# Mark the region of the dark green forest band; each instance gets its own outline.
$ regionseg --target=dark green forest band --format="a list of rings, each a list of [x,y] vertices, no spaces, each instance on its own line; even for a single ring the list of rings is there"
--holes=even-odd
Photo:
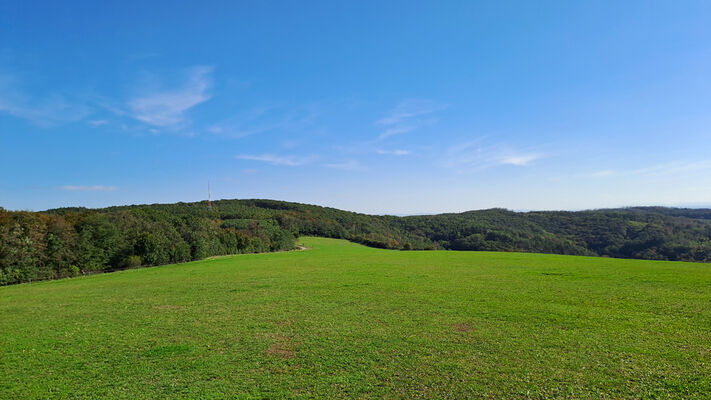
[[[521,213],[500,209],[483,210],[462,213],[404,217],[367,215],[311,205],[268,200],[219,200],[209,210],[205,202],[112,207],[103,209],[66,208],[40,212],[6,211],[0,208],[0,285],[73,276],[81,274],[202,259],[209,256],[286,250],[293,249],[298,235],[308,235],[347,239],[374,247],[393,249],[433,249],[511,251],[665,260],[676,260],[706,262],[711,261],[711,209],[635,208],[570,212],[535,212]]]

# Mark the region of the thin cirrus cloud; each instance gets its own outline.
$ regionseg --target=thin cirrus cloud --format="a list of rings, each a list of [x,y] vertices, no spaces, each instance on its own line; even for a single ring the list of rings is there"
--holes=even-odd
[[[91,113],[91,109],[81,102],[68,100],[63,94],[51,93],[42,96],[41,100],[31,96],[21,89],[21,85],[18,79],[9,75],[0,75],[0,111],[11,115],[15,117],[27,120],[39,127],[47,128],[83,119]]]
[[[637,176],[652,177],[662,177],[669,176],[671,177],[688,174],[694,172],[711,170],[711,161],[705,160],[701,161],[675,161],[666,163],[662,163],[646,167],[623,170],[614,170],[608,169],[587,174],[587,177],[594,178],[604,178],[627,177]]]
[[[129,114],[134,118],[149,125],[164,128],[173,128],[183,126],[187,121],[186,112],[192,108],[210,99],[211,95],[208,92],[212,84],[211,75],[213,68],[208,66],[199,66],[191,69],[185,82],[181,87],[171,89],[154,91],[131,99],[128,103]]]
[[[344,162],[324,164],[324,166],[328,168],[337,169],[347,171],[362,171],[366,169],[356,160],[349,160]]]
[[[509,165],[518,166],[529,166],[533,165],[534,161],[539,160],[543,155],[535,153],[531,153],[529,154],[517,154],[503,155],[500,159],[500,163]]]
[[[378,154],[385,155],[403,156],[407,155],[411,155],[412,153],[411,151],[402,149],[389,150],[377,149],[376,151]]]
[[[95,127],[102,126],[108,124],[109,121],[107,120],[90,120],[92,121],[88,121],[88,124]]]
[[[401,102],[383,117],[375,122],[376,125],[380,126],[383,130],[378,137],[379,141],[392,136],[407,133],[417,129],[424,125],[436,122],[436,118],[433,118],[431,114],[447,108],[430,100],[407,99]]]
[[[499,144],[486,144],[483,137],[475,140],[450,147],[444,154],[443,166],[459,172],[475,171],[500,166],[531,167],[535,165],[535,162],[545,157],[544,155],[538,152],[522,150],[514,150],[509,147]]]
[[[114,186],[96,185],[67,185],[59,187],[61,190],[72,191],[114,191],[118,190],[118,187]]]
[[[268,122],[266,121],[274,107],[254,107],[236,115],[213,124],[206,128],[207,132],[218,136],[230,138],[241,138],[275,129],[284,126],[280,123]]]
[[[387,138],[391,136],[402,134],[412,131],[416,129],[416,126],[394,126],[384,130],[379,136],[378,138],[382,140]]]
[[[294,167],[303,165],[307,164],[312,161],[312,157],[283,156],[271,154],[263,154],[259,155],[239,155],[235,158],[246,160],[264,162],[272,165],[281,166],[285,166]]]
[[[325,106],[319,103],[312,103],[298,106],[271,105],[254,107],[227,118],[220,120],[206,128],[206,131],[218,137],[235,139],[278,130],[284,132],[299,132],[304,130],[308,127],[312,127],[316,119],[325,112]]]
[[[214,124],[206,129],[206,131],[212,134],[220,137],[227,138],[237,139],[269,131],[275,129],[278,125],[270,126],[263,126],[251,128],[243,128],[235,126],[227,126],[223,124]]]

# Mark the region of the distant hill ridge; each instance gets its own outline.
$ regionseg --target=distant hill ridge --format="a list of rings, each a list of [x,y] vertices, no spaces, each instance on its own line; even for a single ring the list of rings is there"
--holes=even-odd
[[[544,211],[516,212],[503,209],[493,209],[433,215],[409,216],[370,215],[311,205],[273,200],[215,200],[210,211],[206,202],[117,206],[99,209],[61,208],[38,212],[0,210],[0,284],[5,284],[72,276],[79,274],[194,260],[216,255],[286,250],[294,248],[296,236],[307,235],[346,239],[370,246],[391,249],[430,249],[515,251],[647,259],[711,262],[711,209],[640,207],[578,211]]]

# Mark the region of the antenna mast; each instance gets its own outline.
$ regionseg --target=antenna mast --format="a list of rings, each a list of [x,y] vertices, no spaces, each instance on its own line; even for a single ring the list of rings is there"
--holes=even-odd
[[[212,208],[211,198],[210,189],[210,183],[208,180],[208,210],[211,210]]]

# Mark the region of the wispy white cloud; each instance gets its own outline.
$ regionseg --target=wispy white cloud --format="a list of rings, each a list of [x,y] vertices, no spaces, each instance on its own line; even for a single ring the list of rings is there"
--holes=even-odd
[[[620,169],[614,170],[612,169],[597,171],[586,175],[592,178],[625,177],[635,176],[656,177],[672,176],[702,171],[711,170],[711,160],[694,161],[682,160],[657,164],[646,167],[629,169]]]
[[[493,167],[506,165],[520,167],[530,167],[535,165],[535,161],[542,159],[546,156],[539,152],[521,149],[512,149],[511,147],[501,144],[488,144],[484,138],[479,138],[468,142],[459,144],[451,147],[444,153],[442,165],[461,172],[481,170]]]
[[[81,185],[67,185],[59,187],[61,190],[74,191],[114,191],[118,190],[118,187],[114,186],[95,185],[91,186]]]
[[[213,124],[206,129],[208,133],[227,138],[240,138],[272,130],[283,126],[283,122],[264,121],[273,109],[273,107],[264,107],[254,107],[248,110],[238,113],[238,114],[222,120]]]
[[[597,171],[587,175],[590,177],[597,178],[612,176],[616,173],[612,170],[600,170],[602,171]]]
[[[630,171],[627,173],[633,175],[651,175],[655,176],[666,175],[674,175],[711,169],[711,160],[695,161],[688,161],[685,160],[681,161],[677,161],[659,164]]]
[[[384,129],[380,134],[378,138],[382,140],[394,135],[403,134],[414,130],[426,124],[430,124],[437,121],[430,115],[447,107],[433,102],[429,100],[423,100],[409,99],[401,102],[393,109],[382,118],[374,123]]]
[[[445,107],[430,100],[414,99],[409,99],[401,102],[384,117],[375,122],[381,125],[396,125],[407,120],[424,115],[430,114],[438,110],[442,110]]]
[[[338,169],[342,170],[351,171],[362,171],[366,169],[356,160],[349,160],[344,162],[324,164],[324,166],[328,168]]]
[[[4,112],[19,118],[25,119],[40,127],[51,127],[80,120],[91,114],[91,109],[84,102],[70,100],[66,96],[56,93],[49,93],[40,97],[30,96],[22,88],[18,79],[10,75],[0,75],[0,112]]]
[[[502,156],[500,160],[501,164],[505,164],[517,166],[529,166],[533,165],[533,162],[543,157],[541,154],[533,153],[528,154],[516,154],[506,155]]]
[[[132,117],[149,125],[160,127],[178,127],[186,123],[186,111],[212,98],[208,91],[212,83],[211,75],[213,68],[208,66],[193,67],[189,72],[186,80],[181,87],[170,89],[153,91],[131,99],[128,103],[128,108]]]
[[[388,128],[382,132],[379,136],[379,139],[384,139],[389,137],[392,136],[409,132],[414,130],[417,128],[414,126],[393,126],[395,127]]]
[[[88,121],[88,124],[93,126],[96,127],[108,124],[109,121],[107,120],[92,120]]]
[[[236,139],[263,133],[277,131],[282,132],[301,133],[307,129],[312,130],[315,120],[324,113],[325,105],[318,103],[311,103],[293,107],[281,105],[274,105],[254,107],[218,121],[206,128],[207,132],[219,137]],[[297,143],[293,139],[290,143]]]
[[[384,155],[391,155],[400,156],[411,155],[412,153],[411,151],[402,149],[388,150],[378,149],[375,151],[379,154]]]
[[[239,155],[235,157],[239,159],[256,161],[265,162],[273,165],[284,166],[288,166],[292,167],[299,166],[306,164],[312,161],[313,157],[284,156],[270,154],[263,154],[261,155]]]
[[[230,125],[223,123],[213,124],[205,130],[210,133],[225,138],[230,138],[235,139],[242,138],[256,134],[273,130],[281,126],[277,124],[269,125],[264,125],[256,127],[245,128],[237,125]]]

